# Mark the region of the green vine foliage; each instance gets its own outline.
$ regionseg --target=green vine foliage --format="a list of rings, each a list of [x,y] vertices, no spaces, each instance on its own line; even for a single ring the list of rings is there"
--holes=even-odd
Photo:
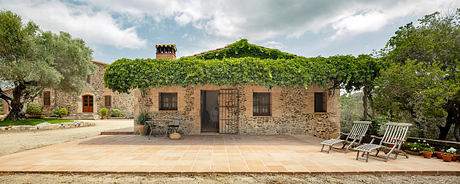
[[[126,93],[130,90],[138,88],[144,89],[151,88],[159,88],[165,86],[175,86],[206,85],[204,84],[220,85],[256,84],[268,87],[280,86],[285,87],[291,86],[296,87],[306,87],[314,84],[324,87],[331,84],[331,80],[339,87],[350,79],[348,75],[353,68],[351,64],[357,63],[358,59],[352,56],[335,56],[327,58],[322,57],[308,58],[280,59],[263,59],[250,57],[240,58],[213,59],[207,60],[192,58],[182,58],[177,60],[155,59],[119,59],[106,68],[104,76],[105,86],[115,91]]]
[[[365,84],[366,76],[360,75],[370,75],[359,71],[366,69],[378,60],[366,55],[355,56],[339,56],[306,58],[282,52],[275,49],[269,49],[250,44],[243,39],[228,46],[222,50],[192,57],[183,57],[177,60],[157,59],[119,59],[107,67],[104,76],[105,86],[115,91],[126,93],[133,89],[159,88],[165,86],[193,86],[209,84],[221,86],[225,85],[254,84],[269,87],[279,86],[284,87],[305,87],[316,85],[337,89],[346,87],[347,89],[358,88]]]
[[[292,54],[286,53],[276,49],[271,49],[262,47],[252,44],[248,43],[247,39],[242,39],[234,43],[226,46],[225,49],[217,51],[209,51],[201,55],[188,57],[190,58],[203,59],[211,59],[237,58],[251,57],[263,59],[292,59],[300,57]]]

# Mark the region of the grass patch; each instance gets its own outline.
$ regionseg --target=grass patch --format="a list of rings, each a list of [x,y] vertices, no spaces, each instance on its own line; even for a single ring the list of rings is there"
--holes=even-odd
[[[36,125],[45,122],[51,123],[51,124],[67,122],[73,122],[73,120],[57,119],[26,119],[26,120],[8,121],[10,120],[0,121],[0,126],[18,125]]]

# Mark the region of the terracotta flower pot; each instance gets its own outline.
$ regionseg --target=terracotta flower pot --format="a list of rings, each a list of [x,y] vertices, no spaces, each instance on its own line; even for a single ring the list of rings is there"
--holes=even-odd
[[[137,132],[139,132],[139,135],[145,135],[146,133],[146,127],[144,125],[136,124]]]
[[[456,161],[458,158],[459,154],[454,154],[452,157],[452,161]]]
[[[181,137],[182,136],[178,133],[171,133],[169,136],[170,139],[173,140],[179,140]]]
[[[450,155],[443,155],[442,157],[445,162],[451,162],[452,160],[452,155],[448,154]]]
[[[435,153],[437,158],[440,159],[442,159],[443,152],[437,151]]]
[[[105,120],[107,119],[107,116],[102,116],[102,119]]]
[[[424,151],[422,153],[424,157],[425,158],[431,159],[430,158],[432,157],[433,153],[434,152],[430,152]]]
[[[420,152],[418,152],[407,150],[406,152],[407,154],[419,156],[420,154]]]

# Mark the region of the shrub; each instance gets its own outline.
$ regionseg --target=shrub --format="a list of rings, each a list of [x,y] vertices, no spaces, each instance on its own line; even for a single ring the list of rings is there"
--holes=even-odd
[[[64,107],[59,110],[59,115],[64,116],[68,114],[68,112],[66,108]]]
[[[60,115],[60,110],[57,106],[53,111],[53,116],[55,117],[59,117]]]
[[[148,117],[146,113],[140,113],[137,118],[136,121],[137,124],[144,125],[144,123],[147,117]]]
[[[26,110],[26,113],[30,115],[36,115],[41,113],[42,109],[41,105],[34,103],[29,103]]]
[[[120,110],[115,108],[113,109],[111,109],[111,115],[109,116],[114,117],[122,117],[122,114]]]
[[[108,112],[107,108],[102,108],[100,111],[101,116],[107,116]]]

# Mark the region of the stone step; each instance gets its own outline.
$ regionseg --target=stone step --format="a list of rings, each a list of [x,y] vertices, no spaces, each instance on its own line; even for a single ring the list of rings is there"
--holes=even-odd
[[[99,119],[99,116],[95,114],[89,113],[82,113],[78,114],[72,114],[64,118],[65,119],[82,120],[94,120]]]

